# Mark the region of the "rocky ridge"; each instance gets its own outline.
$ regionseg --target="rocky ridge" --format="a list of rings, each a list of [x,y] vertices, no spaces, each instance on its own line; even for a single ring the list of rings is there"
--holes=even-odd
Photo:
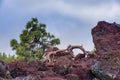
[[[4,73],[0,73],[0,80],[120,80],[120,25],[115,23],[109,23],[104,21],[100,21],[92,30],[93,41],[95,45],[96,51],[91,52],[84,49],[83,46],[79,45],[70,45],[65,49],[59,49],[55,47],[47,50],[45,54],[43,56],[44,60],[42,61],[40,61],[36,60],[27,62],[23,61],[19,61],[7,63],[5,63],[2,61],[0,61],[0,71]],[[83,53],[75,56],[73,52],[73,49],[80,49]]]

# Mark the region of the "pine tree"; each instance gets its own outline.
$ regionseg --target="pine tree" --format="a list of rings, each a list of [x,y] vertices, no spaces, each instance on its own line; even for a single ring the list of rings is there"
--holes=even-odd
[[[32,18],[32,20],[27,23],[25,28],[22,32],[19,37],[20,37],[20,42],[18,43],[19,42],[15,39],[12,39],[10,42],[10,44],[13,50],[16,50],[16,54],[19,56],[23,57],[24,59],[25,60],[32,59],[30,58],[35,59],[41,59],[41,58],[44,53],[46,49],[52,46],[54,46],[60,44],[60,39],[55,37],[55,36],[50,34],[50,33],[46,31],[46,25],[41,23],[39,23],[37,18]]]

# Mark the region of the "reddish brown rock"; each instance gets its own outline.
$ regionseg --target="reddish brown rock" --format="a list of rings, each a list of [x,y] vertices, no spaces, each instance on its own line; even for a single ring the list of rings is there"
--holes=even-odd
[[[76,55],[74,60],[79,60],[83,58],[85,58],[85,54],[79,54],[77,55]]]
[[[110,52],[115,51],[120,49],[120,25],[115,23],[108,23],[104,21],[99,21],[101,22],[98,22],[97,26],[92,29],[93,42],[94,42],[97,54],[103,54],[105,52]]]
[[[96,59],[92,58],[83,58],[79,60],[74,62],[73,65],[73,66],[70,70],[71,75],[72,74],[75,74],[79,76],[79,80],[92,80],[94,76],[92,75],[90,69],[91,71],[91,66],[92,66]]]
[[[75,60],[71,68],[69,68],[69,74],[73,74],[78,76],[79,78],[79,80],[91,80],[95,77],[91,74],[91,67],[96,60],[95,58],[83,58]],[[73,75],[73,77],[74,77],[74,76]]]
[[[47,77],[42,80],[68,80],[60,77],[59,77]]]
[[[20,76],[18,77],[22,76],[26,76],[30,74],[34,74],[38,71],[43,71],[47,70],[47,69],[44,64],[39,61],[32,61],[28,62],[22,61],[15,61],[17,62],[12,62],[8,64],[10,69],[11,70],[9,70],[12,77],[14,78]]]
[[[11,76],[14,78],[20,76],[26,76],[27,72],[26,74],[26,70],[29,66],[28,67],[27,62],[21,61],[15,61],[17,62],[12,62],[8,64],[10,69]]]
[[[99,62],[98,60],[96,64],[95,62],[95,66],[94,64],[92,70],[93,74],[94,74],[100,78],[101,80],[105,79],[106,80],[114,80],[115,76],[117,79],[120,80],[118,79],[119,77],[120,76],[116,77],[118,74],[119,76],[120,64],[120,51],[113,51],[111,52],[107,52],[105,53],[101,56]]]
[[[120,74],[119,75],[118,74],[114,80],[120,80]]]
[[[68,74],[64,77],[68,80],[80,80],[78,75],[74,74]]]
[[[54,70],[54,72],[63,76],[67,74],[68,74],[68,70],[69,68],[72,64],[72,60],[71,60],[68,58],[64,56],[59,58],[55,61]]]

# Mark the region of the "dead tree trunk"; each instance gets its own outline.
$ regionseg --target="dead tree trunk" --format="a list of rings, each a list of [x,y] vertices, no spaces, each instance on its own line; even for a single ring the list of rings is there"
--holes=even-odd
[[[86,57],[89,53],[89,52],[84,49],[83,46],[77,45],[70,45],[66,48],[68,49],[64,49],[53,51],[47,52],[43,55],[44,61],[50,63],[48,62],[52,62],[53,63],[55,55],[63,53],[65,53],[68,55],[67,53],[69,53],[73,58],[74,56],[73,49],[80,49],[83,53],[83,55],[84,53]],[[62,55],[64,56],[65,54]]]

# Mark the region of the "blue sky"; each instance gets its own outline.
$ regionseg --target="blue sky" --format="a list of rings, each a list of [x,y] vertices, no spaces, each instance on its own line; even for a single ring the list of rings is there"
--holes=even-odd
[[[84,48],[88,50],[92,50],[94,47],[91,34],[91,29],[96,25],[98,21],[102,21],[104,20],[110,22],[115,22],[120,23],[120,1],[118,0],[73,0],[0,0],[0,52],[4,52],[8,54],[13,54],[16,52],[12,51],[12,50],[10,46],[10,40],[14,38],[17,38],[15,39],[19,40],[19,35],[23,29],[24,29],[27,22],[33,17],[37,17],[41,23],[45,23],[47,26],[47,31],[53,34],[61,40],[61,44],[58,47],[62,49],[62,48],[66,48],[69,44],[74,45],[80,45],[82,44]]]

